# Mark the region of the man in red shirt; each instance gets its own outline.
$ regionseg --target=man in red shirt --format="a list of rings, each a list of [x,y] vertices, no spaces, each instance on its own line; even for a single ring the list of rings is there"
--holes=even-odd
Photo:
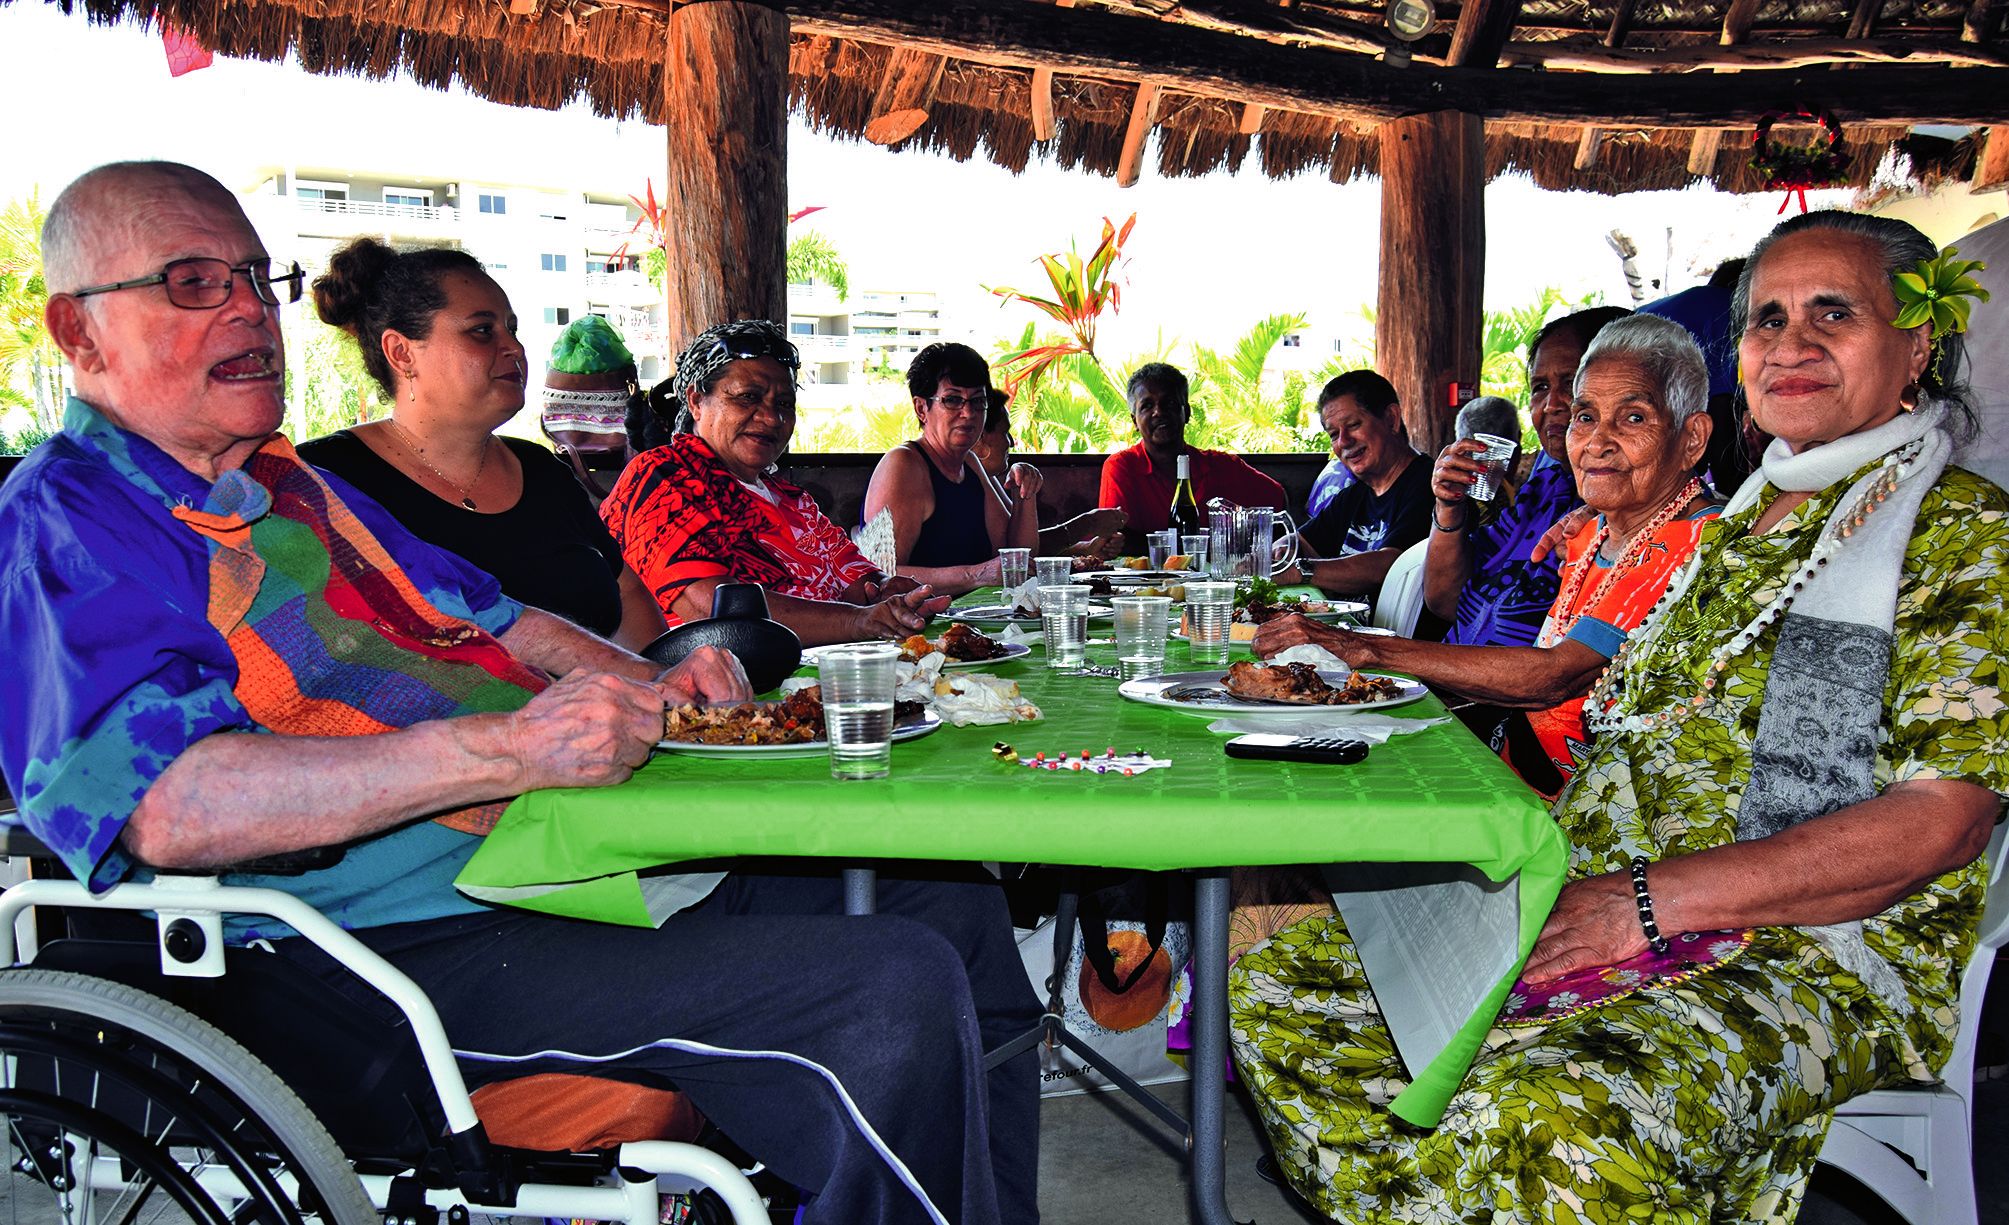
[[[1207,501],[1218,496],[1241,506],[1287,507],[1285,491],[1279,483],[1231,453],[1188,447],[1183,433],[1190,416],[1188,380],[1180,370],[1160,361],[1141,366],[1130,376],[1126,394],[1141,442],[1110,455],[1102,467],[1097,506],[1121,508],[1126,514],[1125,551],[1142,554],[1144,534],[1170,527],[1170,508],[1175,486],[1176,459],[1182,454],[1189,455],[1194,496],[1204,510]]]

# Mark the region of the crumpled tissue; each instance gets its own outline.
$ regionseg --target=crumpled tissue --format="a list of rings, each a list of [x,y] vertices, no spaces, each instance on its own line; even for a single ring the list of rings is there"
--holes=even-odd
[[[1309,664],[1321,672],[1337,672],[1344,676],[1351,673],[1350,666],[1327,649],[1314,644],[1304,643],[1289,648],[1261,662],[1274,665],[1301,663]]]

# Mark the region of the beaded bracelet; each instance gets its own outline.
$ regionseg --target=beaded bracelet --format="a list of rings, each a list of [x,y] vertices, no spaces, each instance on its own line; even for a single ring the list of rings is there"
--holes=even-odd
[[[1435,531],[1450,534],[1464,531],[1469,521],[1470,515],[1469,509],[1457,525],[1450,527],[1443,526],[1437,517],[1435,507],[1433,507],[1431,513],[1431,526]]]
[[[1657,955],[1665,955],[1669,949],[1669,943],[1661,934],[1656,922],[1646,879],[1647,859],[1643,856],[1635,856],[1631,861],[1631,875],[1639,919],[1651,951]]]

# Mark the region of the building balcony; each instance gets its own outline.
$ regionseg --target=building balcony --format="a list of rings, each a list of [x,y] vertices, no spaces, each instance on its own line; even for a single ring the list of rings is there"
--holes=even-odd
[[[854,346],[853,336],[823,334],[813,335],[793,334],[790,338],[796,345],[804,363],[848,362],[853,359],[863,346]]]
[[[590,272],[585,275],[585,291],[589,303],[641,308],[650,306],[663,301],[663,292],[639,270],[626,270],[618,272]]]
[[[399,220],[442,224],[451,224],[458,220],[459,212],[456,208],[374,202],[293,197],[295,205],[301,212],[346,217]]]
[[[814,316],[831,316],[845,314],[850,311],[850,304],[839,300],[836,290],[831,286],[819,284],[790,284],[787,289],[787,306],[790,313]]]

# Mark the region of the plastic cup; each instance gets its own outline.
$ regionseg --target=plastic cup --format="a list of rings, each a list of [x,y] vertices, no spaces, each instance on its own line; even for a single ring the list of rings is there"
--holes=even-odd
[[[1197,572],[1206,570],[1210,539],[1210,535],[1206,533],[1184,535],[1180,536],[1180,551],[1186,559],[1185,570]]]
[[[1026,582],[1030,575],[1031,553],[1030,548],[1005,548],[999,550],[1000,588],[1007,597]]]
[[[1072,574],[1073,558],[1069,556],[1043,556],[1034,559],[1034,566],[1040,588],[1070,584]]]
[[[1054,668],[1080,668],[1085,662],[1087,612],[1090,588],[1080,583],[1039,587],[1045,651],[1048,666]]]
[[[1178,548],[1178,533],[1176,529],[1166,529],[1145,534],[1149,565],[1154,569],[1163,569],[1166,561]]]
[[[1476,502],[1489,503],[1497,497],[1503,487],[1509,465],[1518,446],[1517,441],[1485,433],[1475,433],[1471,439],[1484,445],[1485,450],[1473,458],[1486,469],[1470,486],[1470,495]]]
[[[884,778],[890,773],[890,749],[896,679],[895,666],[900,650],[893,644],[873,643],[829,647],[818,655],[818,669],[832,777],[843,780]]]
[[[1116,642],[1121,680],[1162,674],[1165,670],[1171,599],[1160,596],[1125,596],[1112,599]]]
[[[1188,582],[1186,586],[1186,614],[1189,655],[1195,663],[1224,664],[1228,658],[1236,583],[1228,582]]]

